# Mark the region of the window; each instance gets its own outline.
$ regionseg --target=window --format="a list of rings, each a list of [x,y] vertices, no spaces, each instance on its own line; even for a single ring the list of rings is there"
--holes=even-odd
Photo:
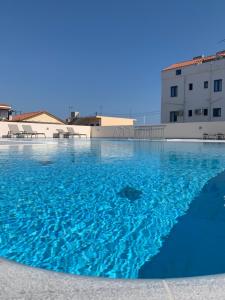
[[[183,117],[183,111],[171,111],[170,114],[170,122],[176,122],[179,120],[177,119]]]
[[[202,110],[200,109],[195,109],[195,115],[201,115],[202,114]]]
[[[213,117],[221,117],[221,108],[213,108]]]
[[[192,117],[192,110],[188,110],[188,116],[191,117]]]
[[[178,95],[178,86],[172,86],[171,89],[171,97],[177,97]]]
[[[177,122],[177,118],[178,116],[177,112],[171,111],[170,114],[170,122]]]
[[[207,89],[208,87],[208,81],[204,81],[204,89]]]
[[[203,109],[203,114],[204,116],[208,116],[208,109]]]
[[[221,92],[222,90],[222,79],[217,79],[219,80],[214,80],[214,92]]]
[[[189,90],[193,90],[193,84],[191,82],[189,85]]]
[[[181,69],[177,69],[176,71],[176,75],[181,75]]]

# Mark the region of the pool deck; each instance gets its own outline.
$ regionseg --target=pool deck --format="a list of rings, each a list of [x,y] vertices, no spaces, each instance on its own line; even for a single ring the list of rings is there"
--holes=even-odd
[[[211,299],[219,300],[225,299],[225,275],[208,276],[165,280],[120,280],[106,279],[77,276],[43,270],[41,269],[29,267],[9,261],[0,258],[0,299],[5,300],[12,300],[17,299],[24,300],[28,299],[55,300],[62,299],[93,300],[91,299],[100,300],[112,299],[121,300],[130,299],[134,300],[141,299],[167,300],[202,299],[206,300]]]

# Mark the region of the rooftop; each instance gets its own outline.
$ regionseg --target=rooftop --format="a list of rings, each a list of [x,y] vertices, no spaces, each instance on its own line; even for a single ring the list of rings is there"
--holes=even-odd
[[[29,112],[25,113],[12,116],[12,121],[24,121],[29,120],[29,119],[43,114],[47,114],[47,115],[52,117],[53,118],[54,118],[63,123],[65,122],[63,121],[57,117],[53,115],[46,111],[38,111],[36,112]]]
[[[11,109],[11,106],[7,104],[1,103],[0,104],[0,109],[4,109],[9,110]]]
[[[37,116],[45,112],[39,111],[37,112],[30,112],[16,115],[12,116],[12,120],[15,121],[21,121]]]
[[[196,65],[212,61],[214,61],[225,58],[225,50],[221,51],[216,53],[217,54],[206,56],[199,56],[195,57],[191,60],[184,61],[173,64],[163,69],[163,71],[166,71],[179,68],[185,67],[193,65]]]
[[[120,119],[124,119],[135,120],[135,119],[130,117],[116,116],[107,116],[101,115],[97,115],[95,116],[90,116],[87,118],[91,117],[89,118],[100,118],[98,119],[105,118],[111,118]]]

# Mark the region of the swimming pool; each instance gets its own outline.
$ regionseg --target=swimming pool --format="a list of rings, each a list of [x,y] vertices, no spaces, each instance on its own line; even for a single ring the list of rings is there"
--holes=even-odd
[[[192,259],[197,260],[194,256],[196,252],[190,253],[186,251],[187,260],[181,271],[179,261],[184,262],[186,246],[190,244],[186,239],[188,228],[198,236],[194,240],[190,238],[190,243],[204,244],[211,236],[215,235],[218,247],[224,248],[225,234],[216,235],[215,231],[223,225],[224,201],[223,185],[225,165],[225,145],[217,143],[197,143],[101,140],[69,140],[53,142],[33,143],[26,142],[0,143],[0,256],[28,265],[72,274],[118,278],[152,278],[201,275],[216,272],[225,272],[225,267],[222,262],[219,269],[213,268],[214,262],[206,262],[196,269]],[[217,223],[213,222],[209,217],[209,212],[213,212]],[[170,263],[171,256],[167,256],[168,252],[174,254],[175,263]],[[209,253],[217,260],[215,249]],[[208,228],[204,238],[201,242],[202,232]],[[205,214],[198,218],[202,206]],[[182,246],[177,245],[177,236],[182,242]],[[195,214],[195,223],[191,222]],[[208,264],[210,268],[201,268]],[[205,223],[197,222],[204,219]]]

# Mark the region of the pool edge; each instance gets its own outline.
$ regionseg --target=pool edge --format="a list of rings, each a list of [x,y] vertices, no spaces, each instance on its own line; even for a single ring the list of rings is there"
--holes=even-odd
[[[196,277],[190,277],[171,279],[113,279],[81,276],[55,272],[27,266],[4,258],[0,258],[0,298],[5,299],[82,299],[159,299],[223,299],[224,295],[225,274],[212,275]]]

